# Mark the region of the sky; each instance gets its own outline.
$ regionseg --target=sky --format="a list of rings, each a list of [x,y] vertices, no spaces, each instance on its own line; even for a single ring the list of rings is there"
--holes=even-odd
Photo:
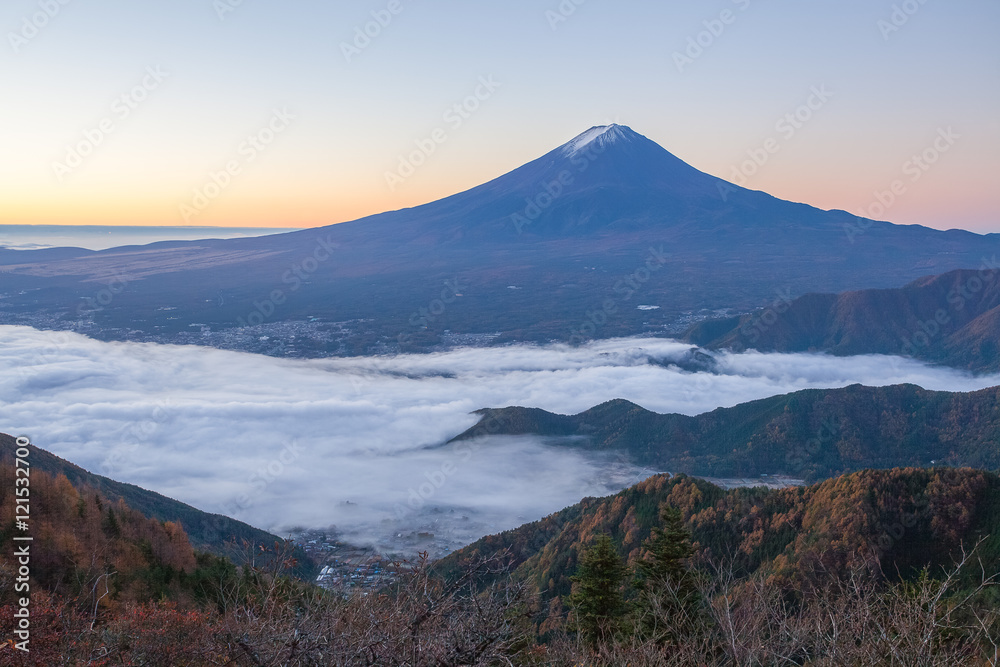
[[[995,188],[1000,153],[1000,5],[994,0],[717,0],[682,3],[617,0],[506,0],[502,2],[371,0],[349,2],[241,0],[5,0],[0,8],[0,224],[190,225],[312,227],[424,203],[475,186],[530,161],[592,126],[612,122],[628,125],[705,172],[794,201],[861,213],[892,198],[884,218],[900,223],[1000,233],[1000,188]]]
[[[73,333],[0,326],[0,394],[5,432],[28,435],[35,444],[94,472],[150,489],[210,512],[218,512],[285,535],[292,527],[325,528],[332,524],[353,541],[393,546],[392,537],[401,531],[429,530],[449,549],[544,516],[586,497],[610,494],[652,474],[623,460],[596,459],[528,437],[443,445],[478,422],[473,409],[521,404],[570,415],[614,398],[625,398],[654,411],[693,415],[799,389],[847,386],[854,383],[879,386],[908,382],[933,390],[968,391],[1000,384],[1000,376],[980,376],[897,357],[717,353],[717,373],[687,373],[664,363],[684,356],[690,345],[665,339],[622,339],[591,342],[577,347],[520,345],[379,358],[282,359],[194,346],[101,342]]]

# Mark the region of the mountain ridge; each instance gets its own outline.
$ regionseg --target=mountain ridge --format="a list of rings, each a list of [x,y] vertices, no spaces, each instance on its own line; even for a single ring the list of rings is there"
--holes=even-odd
[[[706,321],[695,325],[685,333],[684,340],[709,349],[730,349],[738,353],[753,348],[763,352],[790,352],[821,351],[840,356],[863,354],[898,354],[981,372],[1000,371],[1000,356],[997,344],[1000,333],[1000,266],[994,257],[977,270],[959,270],[940,275],[923,277],[897,289],[865,290],[835,294],[810,294],[744,316]]]
[[[244,541],[269,547],[284,539],[227,516],[204,512],[184,503],[137,486],[92,473],[33,444],[28,444],[28,462],[32,469],[45,472],[55,478],[64,475],[74,487],[83,485],[96,490],[113,503],[122,500],[132,509],[147,517],[164,522],[176,522],[182,526],[194,548],[208,551],[221,556],[234,556],[229,546],[233,542],[237,547]],[[0,432],[0,466],[13,465],[16,438]],[[308,558],[301,558],[302,572],[311,572]]]
[[[839,389],[808,389],[717,409],[694,416],[654,413],[623,399],[608,401],[576,415],[558,415],[534,408],[510,407],[477,411],[481,421],[452,440],[457,441],[479,437],[485,432],[495,435],[535,435],[550,438],[551,444],[593,451],[625,452],[636,464],[676,472],[709,477],[756,477],[760,475],[781,475],[813,481],[868,468],[915,467],[933,465],[967,466],[993,470],[1000,469],[1000,386],[967,393],[927,391],[913,384],[871,388],[858,384]]]
[[[1000,563],[1000,479],[996,474],[970,469],[929,469],[897,468],[885,470],[862,470],[804,487],[769,489],[761,487],[724,490],[708,482],[683,475],[657,475],[612,496],[586,499],[540,520],[484,538],[446,557],[438,566],[450,573],[463,562],[494,553],[506,553],[515,577],[541,598],[535,618],[541,632],[562,626],[565,621],[572,574],[578,567],[580,555],[598,535],[609,535],[622,558],[633,566],[643,554],[643,543],[658,524],[661,506],[677,508],[691,532],[696,553],[739,578],[758,573],[789,590],[802,591],[831,584],[863,569],[878,579],[908,578],[927,565],[935,572],[952,564],[962,549],[976,545],[985,570],[992,573]]]
[[[424,351],[443,344],[448,334],[497,334],[496,342],[571,340],[594,309],[612,298],[617,311],[591,335],[601,338],[675,332],[692,312],[726,309],[741,313],[765,306],[776,292],[806,293],[896,287],[926,275],[979,265],[981,257],[1000,253],[1000,236],[866,221],[861,234],[849,232],[860,219],[843,211],[825,211],[733,185],[696,169],[651,140],[621,125],[609,129],[567,153],[581,135],[484,184],[430,203],[319,228],[257,238],[162,243],[92,252],[68,250],[0,251],[0,323],[75,330],[106,340],[139,340],[253,347],[260,334],[287,344],[292,338],[254,327],[292,322],[311,322],[309,335],[298,331],[293,354],[320,356],[388,351]],[[651,248],[664,256],[658,271],[645,274],[643,267]],[[626,296],[615,285],[638,276],[641,288]],[[431,319],[418,314],[433,302],[438,313]],[[188,328],[200,325],[220,334],[203,336]],[[234,343],[225,332],[239,336],[245,328],[248,338]],[[659,306],[657,310],[637,310],[639,304]],[[100,294],[106,303],[87,308]],[[616,141],[601,143],[609,131]]]

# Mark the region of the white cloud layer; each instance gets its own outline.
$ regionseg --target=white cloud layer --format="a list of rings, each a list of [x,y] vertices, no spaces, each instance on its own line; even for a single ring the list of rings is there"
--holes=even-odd
[[[717,374],[687,372],[655,362],[683,357],[689,345],[662,339],[624,339],[595,342],[581,347],[524,345],[383,358],[287,360],[200,347],[100,342],[73,334],[0,325],[0,431],[31,436],[33,442],[89,470],[160,492],[208,511],[223,513],[280,533],[294,526],[325,527],[333,524],[353,539],[369,538],[407,549],[406,533],[413,530],[435,532],[436,548],[449,548],[540,517],[590,495],[610,493],[648,474],[619,460],[601,459],[546,445],[532,438],[494,438],[473,449],[439,446],[478,421],[470,412],[479,408],[519,405],[572,414],[613,398],[625,398],[657,412],[697,413],[800,389],[911,382],[932,390],[967,391],[1000,384],[1000,376],[980,377],[893,357],[875,356],[844,358],[803,354],[719,354]]]

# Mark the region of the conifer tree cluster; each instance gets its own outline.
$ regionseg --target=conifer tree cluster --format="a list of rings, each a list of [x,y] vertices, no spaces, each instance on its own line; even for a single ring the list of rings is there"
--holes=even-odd
[[[681,634],[688,635],[697,629],[702,601],[697,580],[689,562],[695,551],[691,541],[691,533],[684,525],[680,510],[665,504],[660,511],[660,526],[655,528],[645,543],[642,557],[637,561],[631,582],[628,569],[609,535],[599,535],[582,555],[576,575],[571,578],[574,584],[569,604],[574,613],[571,626],[589,646],[596,647],[628,632],[659,644],[677,643]]]

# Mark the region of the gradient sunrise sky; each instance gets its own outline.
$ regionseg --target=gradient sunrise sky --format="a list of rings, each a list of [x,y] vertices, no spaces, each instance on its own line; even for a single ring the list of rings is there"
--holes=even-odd
[[[628,125],[703,171],[788,199],[861,213],[898,182],[893,201],[879,219],[1000,233],[1000,39],[1000,4],[993,0],[715,0],[704,2],[577,0],[506,0],[502,2],[383,0],[344,2],[249,0],[5,0],[0,9],[5,44],[0,48],[0,224],[318,226],[427,202],[475,186],[541,155],[593,125],[615,122]],[[411,173],[399,161],[443,138]]]

